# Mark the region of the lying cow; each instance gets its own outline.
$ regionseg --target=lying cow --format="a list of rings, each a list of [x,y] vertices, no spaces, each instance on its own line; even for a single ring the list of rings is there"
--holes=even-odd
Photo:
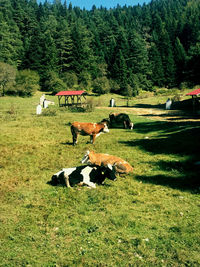
[[[89,135],[90,137],[90,141],[93,145],[97,136],[98,137],[101,133],[108,133],[109,131],[108,127],[107,127],[106,123],[91,123],[77,122],[73,122],[71,126],[71,131],[73,138],[73,145],[77,144],[77,139],[79,134],[84,136]]]
[[[132,130],[134,125],[131,121],[128,115],[124,113],[110,113],[109,116],[110,122],[110,126],[113,127],[121,126],[125,128],[125,129],[127,128]]]
[[[133,168],[129,163],[122,159],[118,157],[112,155],[99,153],[95,153],[94,151],[87,151],[83,158],[81,162],[84,163],[94,164],[100,166],[106,166],[109,164],[114,167],[116,173],[121,174],[126,174],[133,171]]]
[[[77,184],[78,185],[83,186],[81,185],[86,185],[90,187],[91,188],[96,188],[96,184],[102,184],[106,178],[110,179],[111,180],[115,180],[116,178],[114,170],[112,166],[108,164],[106,167],[102,166],[80,166],[72,168],[65,168],[58,172],[53,175],[51,180],[51,184],[53,185],[62,184],[68,186],[66,187],[70,187]]]

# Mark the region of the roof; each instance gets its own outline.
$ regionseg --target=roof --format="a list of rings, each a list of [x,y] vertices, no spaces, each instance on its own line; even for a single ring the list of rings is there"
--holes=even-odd
[[[200,93],[200,88],[198,89],[196,89],[186,94],[187,95],[192,95],[190,96],[195,95],[199,95]]]
[[[81,95],[86,92],[82,90],[78,90],[80,91],[61,91],[56,94],[56,96],[68,96]]]

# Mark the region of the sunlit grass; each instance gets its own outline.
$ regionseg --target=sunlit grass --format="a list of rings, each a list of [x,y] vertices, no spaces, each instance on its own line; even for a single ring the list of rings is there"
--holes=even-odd
[[[103,109],[97,109],[91,113],[72,113],[65,109],[58,108],[57,99],[51,95],[46,98],[56,102],[56,106],[49,107],[57,112],[55,116],[36,116],[36,106],[39,100],[39,93],[32,98],[4,97],[0,99],[0,121],[1,125],[0,138],[0,237],[1,243],[0,258],[2,266],[144,266],[196,266],[200,265],[199,240],[199,168],[194,166],[194,162],[199,160],[199,134],[200,124],[196,122],[173,123],[156,121],[130,114],[135,126],[133,131],[121,129],[111,129],[110,133],[99,136],[94,145],[87,144],[89,137],[80,136],[78,145],[73,148],[69,123],[75,120],[96,122],[108,116],[111,110]],[[94,191],[84,187],[80,190],[76,187],[70,189],[60,186],[54,187],[48,184],[53,174],[64,167],[71,167],[81,165],[80,161],[87,148],[99,152],[112,154],[123,158],[134,166],[134,173],[124,177],[120,177],[114,182],[107,179],[104,186],[98,186]],[[110,96],[104,96],[104,103],[109,103]]]

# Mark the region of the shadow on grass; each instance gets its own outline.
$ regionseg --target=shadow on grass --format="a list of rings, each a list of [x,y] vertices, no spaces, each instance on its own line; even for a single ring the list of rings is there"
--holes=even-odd
[[[194,193],[199,193],[200,181],[199,176],[200,178],[200,166],[194,164],[194,162],[190,160],[186,160],[186,161],[179,162],[175,161],[160,161],[156,163],[152,163],[150,164],[155,166],[161,170],[167,171],[170,174],[166,175],[161,175],[149,176],[145,175],[134,177],[138,180],[143,182],[144,183],[149,183],[153,184],[166,186],[170,187],[174,189],[178,189],[184,191],[190,191]],[[170,175],[171,171],[176,171],[177,175],[177,176]]]
[[[177,189],[183,191],[190,191],[195,194],[199,194],[200,192],[199,188],[200,184],[198,180],[198,177],[189,177],[185,176],[177,178],[176,178],[169,176],[163,175],[147,176],[143,175],[145,176],[136,176],[135,178],[138,180],[143,182],[144,183],[148,183],[170,187],[174,189]]]
[[[134,104],[136,105],[133,105],[133,107],[138,108],[146,109],[144,108],[153,109],[165,109],[165,104],[159,104],[155,105],[149,104]]]
[[[73,142],[62,142],[59,144],[64,145],[68,145],[73,146]]]
[[[177,155],[183,158],[180,162],[172,161],[159,161],[155,163],[149,163],[155,166],[159,170],[165,171],[169,172],[165,175],[147,176],[148,175],[141,176],[137,176],[136,179],[150,183],[163,185],[182,190],[192,190],[197,189],[200,185],[200,166],[195,164],[195,162],[200,161],[200,122],[164,122],[158,121],[158,122],[136,123],[135,130],[131,133],[137,132],[142,134],[149,135],[149,139],[135,139],[128,141],[123,141],[119,142],[127,146],[138,147],[142,150],[155,155],[160,154]],[[173,177],[176,172],[177,177]],[[151,137],[152,132],[153,136]]]

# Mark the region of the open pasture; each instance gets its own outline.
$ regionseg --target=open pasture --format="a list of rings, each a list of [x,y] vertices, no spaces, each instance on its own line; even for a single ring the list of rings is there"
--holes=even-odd
[[[48,116],[36,116],[36,108],[40,95],[29,98],[4,97],[0,99],[0,232],[0,266],[200,266],[200,214],[199,189],[200,166],[193,164],[200,160],[199,156],[200,148],[199,142],[200,130],[200,121],[163,121],[153,120],[131,113],[130,117],[135,125],[134,130],[110,129],[109,133],[100,135],[96,140],[95,145],[87,144],[89,137],[80,136],[78,146],[72,146],[72,138],[69,123],[74,121],[91,122],[98,122],[102,119],[107,117],[112,110],[117,112],[118,108],[99,108],[90,113],[80,113],[70,112],[64,108],[58,108],[57,104],[49,108]],[[106,180],[105,184],[94,189],[82,188],[75,187],[70,189],[62,186],[51,186],[48,182],[54,173],[65,167],[79,166],[82,157],[87,149],[93,150],[100,153],[109,153],[120,157],[128,161],[134,168],[134,172],[125,177],[120,177],[115,181]],[[58,101],[55,97],[48,96],[49,100]]]

